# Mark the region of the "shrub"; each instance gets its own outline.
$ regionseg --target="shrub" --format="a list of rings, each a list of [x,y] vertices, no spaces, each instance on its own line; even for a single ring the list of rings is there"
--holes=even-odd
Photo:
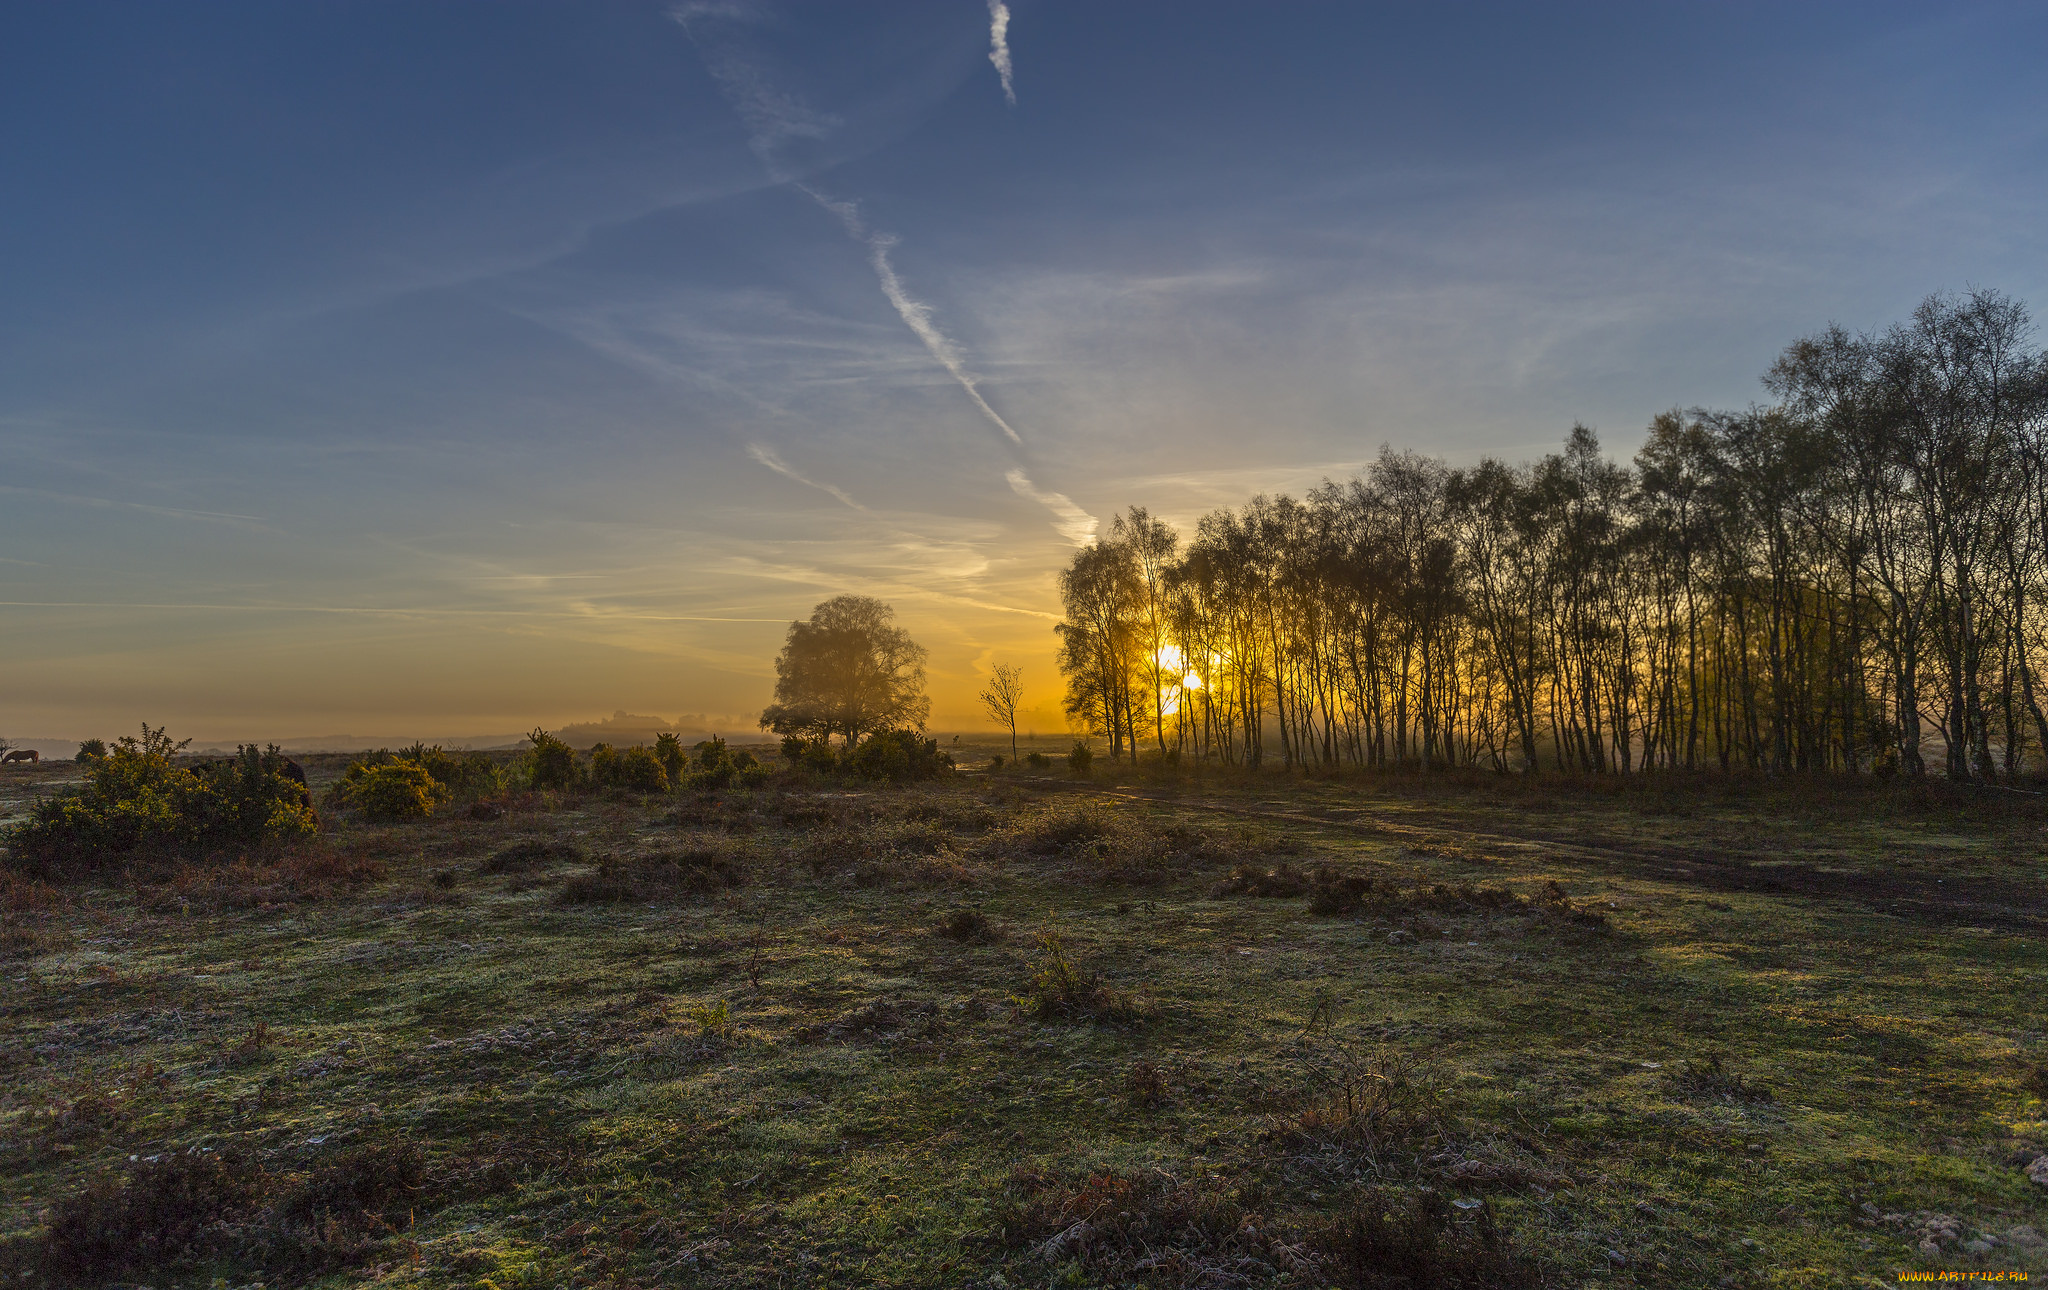
[[[519,873],[554,862],[583,863],[589,858],[583,848],[575,843],[550,840],[528,840],[513,844],[493,854],[479,866],[479,872],[496,875]]]
[[[670,785],[680,785],[689,764],[689,756],[681,745],[679,736],[672,732],[664,732],[657,735],[653,755],[661,767]]]
[[[1572,903],[1562,885],[1551,879],[1535,899],[1535,906],[1547,919],[1571,925],[1605,931],[1610,924],[1606,914]]]
[[[791,734],[782,740],[780,750],[785,765],[799,769],[820,772],[830,772],[839,768],[840,760],[827,738],[807,738]]]
[[[1238,865],[1227,877],[1212,888],[1210,894],[1214,898],[1236,895],[1256,897],[1283,898],[1301,895],[1310,888],[1310,878],[1294,865],[1283,864],[1270,870],[1254,865]]]
[[[351,1148],[317,1170],[277,1205],[278,1216],[288,1221],[310,1225],[317,1230],[333,1223],[349,1227],[373,1223],[398,1227],[422,1186],[426,1158],[420,1148],[411,1142],[385,1142]]]
[[[670,785],[669,774],[654,751],[645,747],[632,747],[617,751],[602,743],[592,748],[590,770],[591,780],[599,786],[619,788],[642,793],[666,792]]]
[[[104,741],[95,738],[82,741],[75,756],[75,761],[85,766],[105,760],[108,754],[107,746]]]
[[[936,740],[920,738],[916,732],[905,730],[876,732],[864,739],[841,759],[849,770],[867,779],[901,782],[922,782],[950,775],[955,768],[951,754],[940,751]]]
[[[1672,1084],[1690,1095],[1726,1101],[1769,1103],[1776,1099],[1769,1088],[1749,1081],[1739,1074],[1726,1069],[1720,1054],[1709,1054],[1701,1060],[1687,1060],[1684,1070],[1672,1076]]]
[[[1385,1048],[1366,1053],[1344,1050],[1320,1055],[1308,1069],[1309,1089],[1298,1112],[1277,1127],[1281,1139],[1340,1148],[1376,1172],[1390,1165],[1396,1151],[1405,1159],[1443,1138],[1448,1128],[1442,1084],[1435,1074],[1413,1058]]]
[[[574,752],[566,742],[537,727],[527,737],[532,745],[522,759],[524,772],[529,786],[537,790],[574,790],[582,784],[582,769],[577,762]]]
[[[418,743],[397,753],[382,748],[353,760],[326,794],[330,805],[357,808],[372,816],[392,819],[421,817],[452,800],[473,800],[503,788],[503,772],[483,753],[450,751]]]
[[[456,800],[464,801],[498,792],[503,788],[503,773],[487,754],[471,751],[448,751],[440,747],[417,744],[398,753],[398,759],[419,765]]]
[[[348,785],[344,801],[374,818],[395,819],[426,817],[449,797],[448,790],[434,779],[423,767],[408,761],[394,761],[381,765],[361,767],[360,773],[342,782]],[[350,771],[357,771],[359,766],[351,766]]]
[[[997,754],[992,757],[989,769],[993,772],[1000,771],[1006,762],[1002,755]]]
[[[190,1150],[138,1163],[123,1177],[105,1176],[59,1202],[52,1211],[45,1242],[51,1262],[64,1273],[78,1278],[106,1278],[128,1271],[145,1271],[204,1258],[227,1246],[234,1222],[254,1210],[266,1186],[261,1170],[231,1156]]]
[[[1483,1290],[1544,1284],[1542,1269],[1512,1248],[1483,1206],[1472,1219],[1462,1219],[1440,1192],[1402,1194],[1371,1186],[1334,1217],[1309,1216],[1305,1224],[1257,1208],[1265,1193],[1255,1179],[1220,1176],[1179,1181],[1160,1170],[1095,1172],[1079,1183],[1054,1181],[1022,1168],[1013,1174],[999,1210],[1002,1231],[1009,1245],[1031,1244],[1038,1258],[1060,1269],[1055,1283],[1184,1287],[1266,1284],[1275,1281],[1345,1290]]]
[[[1014,1175],[1000,1211],[1000,1227],[1010,1244],[1033,1243],[1037,1257],[1059,1269],[1047,1284],[1138,1285],[1165,1287],[1241,1286],[1273,1283],[1276,1272],[1287,1274],[1286,1283],[1323,1285],[1314,1259],[1299,1248],[1299,1237],[1265,1214],[1246,1208],[1257,1188],[1234,1187],[1224,1178],[1173,1179],[1162,1170],[1095,1172],[1079,1183],[1055,1182],[1021,1169]]]
[[[1148,1109],[1155,1109],[1166,1103],[1168,1091],[1164,1071],[1150,1059],[1140,1058],[1133,1063],[1126,1075],[1126,1093],[1133,1105]]]
[[[1326,864],[1318,868],[1311,878],[1309,906],[1311,912],[1322,915],[1346,915],[1355,912],[1381,886],[1372,876],[1342,873]]]
[[[1180,823],[1155,828],[1147,818],[1092,802],[1054,802],[1018,816],[982,844],[990,852],[1028,858],[1055,858],[1074,866],[1082,876],[1097,882],[1143,885],[1165,881],[1182,868],[1203,858],[1210,849],[1210,838],[1200,830]]]
[[[732,1036],[733,1028],[729,1003],[723,999],[719,999],[712,1003],[695,1005],[688,1010],[688,1017],[698,1026],[701,1036],[723,1040]]]
[[[1035,769],[1044,769],[1050,766],[1050,758],[1042,752],[1035,750],[1025,755],[1024,762]]]
[[[572,877],[563,884],[559,899],[565,904],[645,903],[702,895],[743,885],[747,876],[730,856],[709,848],[698,848],[680,852],[601,860],[594,871]]]
[[[961,943],[987,943],[1000,939],[1002,934],[982,912],[971,909],[959,909],[951,912],[942,920],[938,928],[939,935]]]
[[[406,1141],[355,1146],[316,1168],[265,1212],[258,1226],[247,1234],[246,1245],[264,1268],[295,1282],[365,1262],[386,1248],[381,1237],[408,1228],[424,1188],[425,1158],[419,1147]]]
[[[1311,1232],[1306,1246],[1316,1254],[1329,1285],[1358,1290],[1416,1286],[1442,1287],[1446,1290],[1492,1290],[1496,1287],[1541,1284],[1540,1269],[1514,1249],[1496,1226],[1489,1208],[1482,1206],[1470,1223],[1459,1221],[1448,1199],[1440,1191],[1424,1190],[1404,1196],[1379,1188],[1369,1189],[1350,1209]]]
[[[1043,1020],[1096,1020],[1117,1023],[1139,1022],[1148,1018],[1150,1010],[1131,996],[1109,985],[1098,973],[1073,964],[1058,933],[1047,930],[1038,934],[1039,957],[1033,966],[1025,993],[1016,1001],[1024,1011]]]
[[[138,906],[158,913],[249,909],[326,899],[386,876],[384,864],[378,859],[319,848],[308,848],[285,856],[277,864],[260,865],[238,860],[230,864],[202,866],[182,863],[165,883],[143,887],[138,893]]]
[[[686,781],[688,787],[703,790],[725,789],[736,786],[751,788],[760,786],[767,779],[767,770],[750,751],[731,751],[722,737],[715,736],[695,746],[699,756],[697,768],[690,773]]]
[[[86,784],[79,789],[34,803],[26,820],[6,834],[14,865],[33,875],[102,871],[138,854],[174,854],[268,842],[289,842],[317,832],[317,818],[306,804],[303,787],[285,773],[286,758],[275,748],[242,747],[234,759],[194,770],[175,765],[175,755],[185,746],[144,725],[142,737],[122,737],[104,759],[89,764]]]
[[[1077,739],[1066,759],[1070,772],[1078,776],[1090,774],[1094,754],[1085,741]]]

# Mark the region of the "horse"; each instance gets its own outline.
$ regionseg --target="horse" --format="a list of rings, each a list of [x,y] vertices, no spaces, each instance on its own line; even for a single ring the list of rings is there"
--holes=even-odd
[[[4,756],[0,756],[0,764],[37,764],[40,760],[39,751],[31,749],[18,749],[7,752]]]

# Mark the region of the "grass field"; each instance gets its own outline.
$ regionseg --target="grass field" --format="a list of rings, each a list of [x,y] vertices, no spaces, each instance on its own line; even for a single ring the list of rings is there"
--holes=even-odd
[[[0,945],[0,1284],[544,1286],[1892,1285],[1922,1269],[2048,1272],[2048,1163],[2026,1174],[2048,1139],[2048,798],[1924,785],[1568,783],[1475,779],[1073,778],[1051,772],[978,774],[907,790],[818,783],[722,794],[530,800],[501,817],[380,826],[340,817],[298,854],[99,887],[11,884]],[[72,774],[62,763],[0,776],[5,810]]]

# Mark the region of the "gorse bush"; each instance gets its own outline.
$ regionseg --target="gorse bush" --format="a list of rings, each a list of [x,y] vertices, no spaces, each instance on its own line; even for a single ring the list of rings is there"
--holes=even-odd
[[[696,745],[698,760],[696,767],[688,773],[685,782],[688,787],[701,790],[723,789],[735,786],[756,787],[765,782],[768,770],[749,751],[731,751],[722,737],[715,736]]]
[[[583,776],[572,749],[566,742],[542,729],[537,728],[527,736],[532,745],[521,761],[529,787],[538,790],[571,790],[579,787]]]
[[[494,793],[503,788],[503,773],[487,754],[471,751],[448,751],[440,747],[417,743],[397,754],[399,759],[419,766],[455,800],[464,801]]]
[[[176,755],[188,742],[172,742],[163,729],[144,726],[141,737],[122,737],[104,758],[88,763],[88,779],[81,789],[34,803],[26,820],[5,835],[15,866],[33,875],[99,872],[114,868],[133,856],[185,854],[262,843],[287,842],[311,836],[319,826],[301,785],[287,773],[288,761],[277,748],[241,747],[235,758],[194,769],[176,765]]]
[[[664,732],[657,735],[653,755],[665,774],[670,785],[680,784],[689,764],[688,754],[682,747],[679,736],[671,732]]]
[[[810,771],[831,772],[839,767],[839,759],[828,739],[789,735],[781,741],[781,757],[786,766]]]
[[[956,766],[950,754],[940,750],[936,740],[924,738],[912,730],[893,730],[873,733],[851,748],[835,750],[827,739],[792,736],[783,739],[780,753],[786,766],[814,773],[844,775],[873,781],[924,782],[952,775]]]
[[[81,741],[74,760],[79,764],[87,765],[104,760],[108,752],[106,742],[97,738]]]
[[[501,789],[504,776],[484,753],[451,751],[418,743],[397,753],[381,749],[354,760],[326,795],[332,805],[354,808],[374,817],[391,819],[423,817],[452,800],[473,799]]]
[[[373,817],[392,819],[425,817],[449,797],[447,791],[423,768],[411,762],[396,761],[387,764],[365,767],[349,784],[345,802]]]
[[[617,751],[605,743],[594,745],[591,753],[590,777],[594,785],[646,793],[667,792],[671,777],[654,750],[644,747],[631,747]]]
[[[914,782],[936,779],[953,773],[954,763],[950,754],[940,751],[935,740],[921,738],[914,732],[906,730],[877,732],[862,741],[843,758],[849,769],[866,779]]]

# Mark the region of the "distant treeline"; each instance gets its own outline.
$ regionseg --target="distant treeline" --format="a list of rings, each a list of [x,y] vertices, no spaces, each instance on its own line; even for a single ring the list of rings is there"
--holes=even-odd
[[[1136,506],[1062,573],[1061,659],[1069,712],[1109,738],[1114,755],[1145,750],[1258,766],[1276,748],[1287,767],[1472,765],[1623,773],[1651,767],[1899,773],[2001,780],[2044,766],[2048,729],[2041,702],[2048,495],[2048,366],[2023,305],[1994,291],[1928,298],[1907,322],[1867,336],[1833,328],[1789,346],[1763,380],[1774,401],[1739,412],[1677,411],[1658,416],[1632,466],[1605,460],[1592,431],[1574,426],[1562,452],[1525,466],[1487,459],[1468,469],[1389,449],[1360,477],[1203,516],[1189,542]]]

